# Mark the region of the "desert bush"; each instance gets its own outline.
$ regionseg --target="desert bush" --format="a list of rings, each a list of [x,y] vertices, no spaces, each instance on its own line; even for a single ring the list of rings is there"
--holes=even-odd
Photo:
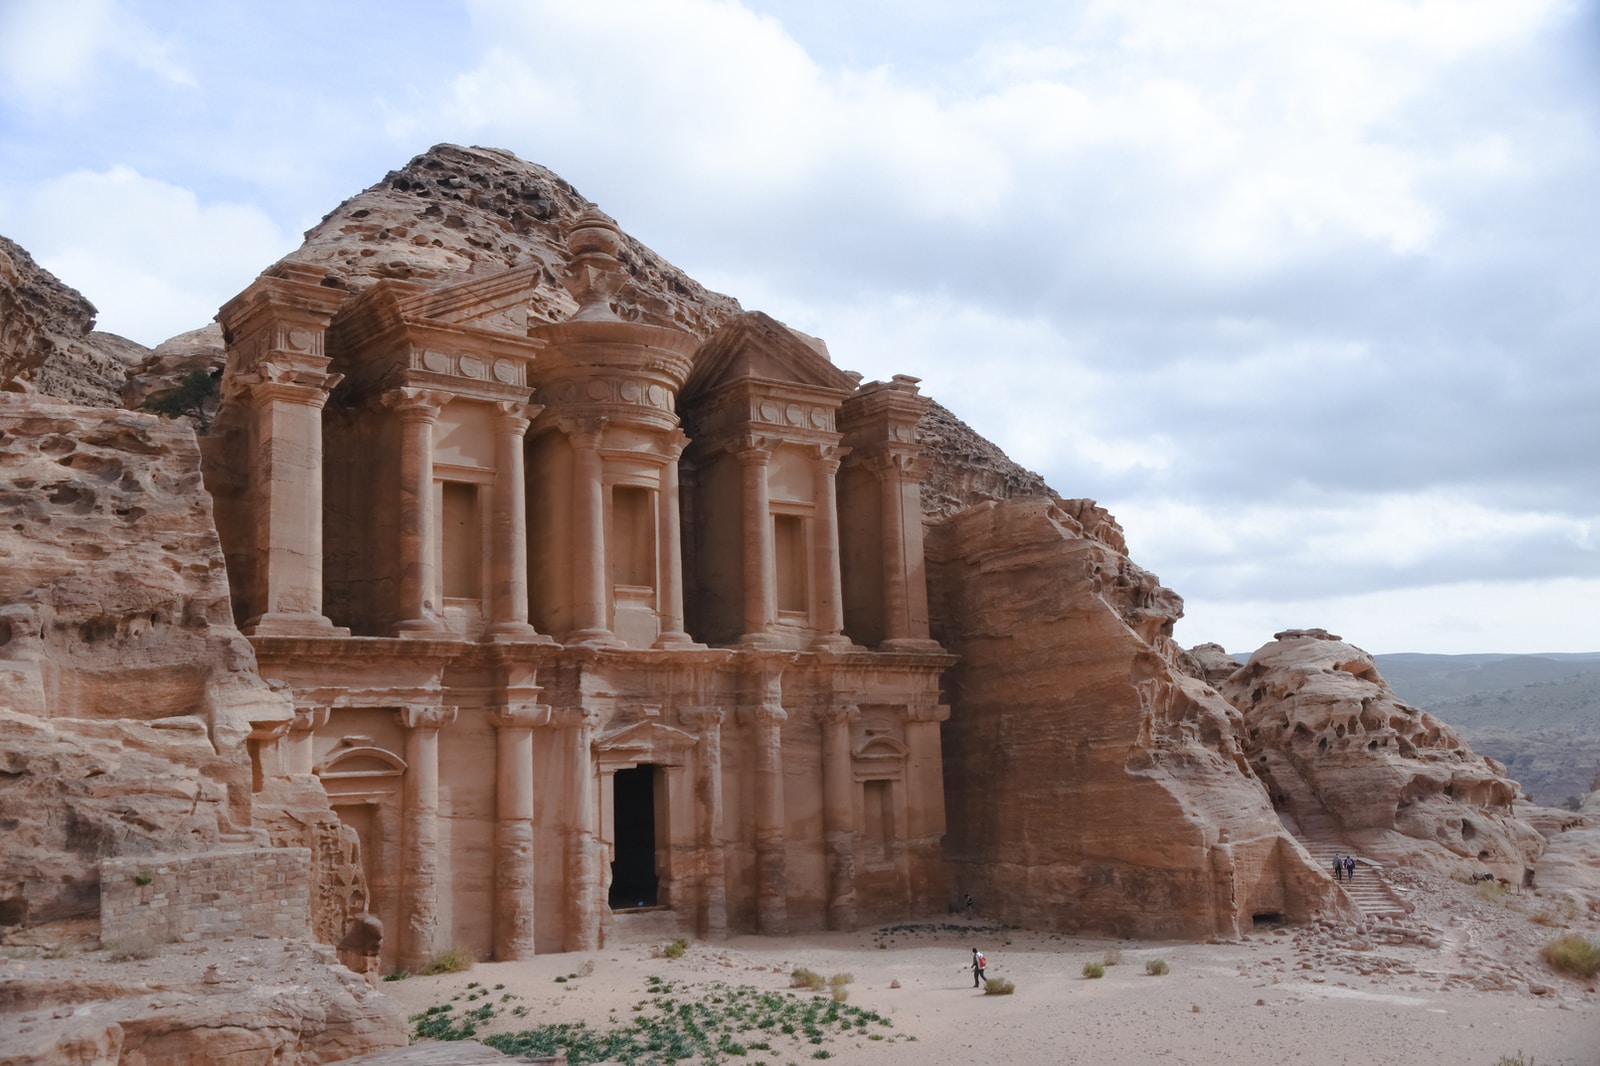
[[[847,987],[853,980],[853,975],[849,973],[836,973],[828,978],[828,984],[831,990],[832,998],[837,1002],[845,1002],[848,998],[848,991]]]
[[[1121,948],[1114,946],[1106,948],[1104,955],[1103,962],[1105,966],[1114,966],[1120,964],[1123,960]]]
[[[1090,961],[1084,964],[1082,974],[1085,978],[1094,979],[1102,978],[1105,972],[1105,968],[1102,964]]]
[[[820,991],[827,983],[821,974],[804,967],[797,967],[791,974],[791,987],[805,989],[813,991]]]
[[[1521,1049],[1514,1055],[1502,1055],[1493,1066],[1536,1066],[1535,1058],[1531,1055],[1525,1056]]]
[[[1596,944],[1577,934],[1571,934],[1548,943],[1542,950],[1541,955],[1553,968],[1561,972],[1584,978],[1591,978],[1600,972],[1600,944]]]
[[[1478,882],[1475,892],[1479,898],[1488,902],[1503,903],[1507,896],[1507,887],[1498,881],[1488,880]]]
[[[468,971],[475,963],[475,958],[470,949],[457,945],[435,955],[423,972],[428,975],[436,975]]]
[[[1015,987],[1013,983],[1003,978],[986,978],[984,990],[986,995],[1009,995],[1014,993]]]
[[[659,957],[674,959],[681,958],[686,952],[690,943],[686,938],[676,938],[670,943],[659,948],[655,954]]]
[[[1147,975],[1156,976],[1164,975],[1169,973],[1169,966],[1163,959],[1151,959],[1146,962],[1145,969]]]

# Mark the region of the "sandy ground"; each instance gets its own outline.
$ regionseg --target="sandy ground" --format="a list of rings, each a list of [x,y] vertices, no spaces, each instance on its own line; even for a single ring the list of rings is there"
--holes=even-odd
[[[1248,1063],[1385,1064],[1493,1064],[1519,1051],[1543,1066],[1600,1066],[1600,1001],[1593,984],[1553,974],[1536,960],[1537,945],[1564,931],[1531,923],[1517,902],[1486,904],[1461,886],[1444,884],[1431,902],[1442,946],[1360,944],[1316,926],[1264,929],[1236,943],[1184,944],[1076,939],[975,925],[976,929],[815,934],[787,939],[743,937],[716,944],[695,943],[680,960],[655,957],[661,942],[614,945],[598,952],[544,956],[527,962],[479,964],[468,973],[407,979],[382,985],[412,1014],[477,989],[492,989],[491,999],[528,1008],[522,1019],[501,1011],[478,1035],[564,1021],[604,1028],[628,1022],[633,1005],[649,999],[652,974],[696,996],[711,997],[715,982],[786,992],[793,967],[854,974],[848,1002],[891,1017],[884,1041],[835,1034],[823,1045],[840,1066],[932,1066],[945,1063],[1149,1063],[1206,1065]],[[1001,998],[973,991],[969,960],[974,943],[989,956],[989,975],[1014,981],[1017,993]],[[812,1044],[773,1042],[773,1050],[728,1061],[800,1064],[814,1057]],[[1082,977],[1084,963],[1103,960],[1108,947],[1119,947],[1123,958],[1098,980]],[[1170,965],[1167,976],[1147,976],[1144,963],[1159,957]],[[1573,925],[1593,938],[1600,936],[1591,918]]]

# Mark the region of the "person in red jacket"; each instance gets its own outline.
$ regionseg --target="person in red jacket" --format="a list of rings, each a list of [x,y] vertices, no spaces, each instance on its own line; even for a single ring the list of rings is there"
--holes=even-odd
[[[974,988],[978,988],[985,977],[986,958],[983,953],[974,947],[972,953],[972,968],[974,975]]]

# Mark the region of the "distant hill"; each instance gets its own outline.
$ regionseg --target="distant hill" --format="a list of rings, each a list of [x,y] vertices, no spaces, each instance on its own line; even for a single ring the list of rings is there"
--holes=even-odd
[[[1600,770],[1600,653],[1521,655],[1436,655],[1407,653],[1373,656],[1383,677],[1404,701],[1428,710],[1456,727],[1477,751],[1505,762],[1510,773],[1537,802],[1551,806],[1594,789]]]

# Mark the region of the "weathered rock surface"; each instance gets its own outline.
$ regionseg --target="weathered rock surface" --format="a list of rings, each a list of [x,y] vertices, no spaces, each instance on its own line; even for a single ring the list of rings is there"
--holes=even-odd
[[[183,388],[189,375],[200,373],[219,380],[226,363],[226,354],[221,327],[214,322],[204,327],[181,334],[161,343],[129,370],[121,390],[122,403],[130,409],[139,409],[151,400],[158,400]],[[210,407],[214,411],[215,396]]]
[[[0,236],[0,391],[32,392],[78,403],[100,406],[120,406],[119,395],[127,369],[146,354],[147,349],[118,335],[94,331],[96,309],[87,299],[38,265],[20,245]]]
[[[219,1063],[269,1063],[299,1066],[344,1060],[372,1049],[403,1047],[407,1041],[405,1018],[398,1005],[331,959],[331,949],[302,942],[254,939],[174,948],[139,961],[99,952],[67,960],[6,963],[0,985],[0,1066],[49,1066],[86,1063],[125,1066],[209,1066]]]
[[[1474,753],[1448,724],[1399,700],[1384,681],[1367,653],[1320,629],[1281,632],[1221,685],[1221,691],[1243,716],[1251,765],[1267,784],[1278,810],[1309,838],[1344,839],[1369,857],[1442,873],[1488,871],[1517,884],[1545,846],[1542,837],[1513,810],[1518,788],[1499,764]]]
[[[1262,913],[1303,918],[1346,913],[1331,883],[1283,828],[1238,743],[1238,713],[1207,686],[1177,669],[1171,626],[1181,612],[1181,600],[1127,558],[1120,529],[1108,513],[1089,502],[1031,498],[977,506],[943,521],[930,532],[931,582],[943,586],[935,633],[961,659],[949,674],[953,714],[944,726],[948,831],[945,845],[952,889],[976,896],[985,915],[1026,926],[1133,936],[1201,937],[1237,935]]]
[[[503,150],[441,144],[418,156],[370,188],[341,204],[305,235],[305,244],[286,259],[328,267],[331,283],[359,291],[384,277],[442,285],[525,267],[534,291],[533,299],[505,308],[503,325],[520,326],[566,319],[578,306],[560,282],[569,260],[565,237],[589,202],[557,174]],[[631,276],[613,301],[622,318],[683,329],[704,338],[741,310],[737,300],[709,291],[635,239],[623,234],[619,257]]]
[[[917,432],[924,456],[931,464],[929,474],[923,485],[921,501],[925,521],[935,522],[968,507],[990,500],[1004,500],[1019,496],[1054,496],[1053,492],[1041,476],[1020,466],[995,445],[982,437],[938,402],[933,402],[919,423]]]

